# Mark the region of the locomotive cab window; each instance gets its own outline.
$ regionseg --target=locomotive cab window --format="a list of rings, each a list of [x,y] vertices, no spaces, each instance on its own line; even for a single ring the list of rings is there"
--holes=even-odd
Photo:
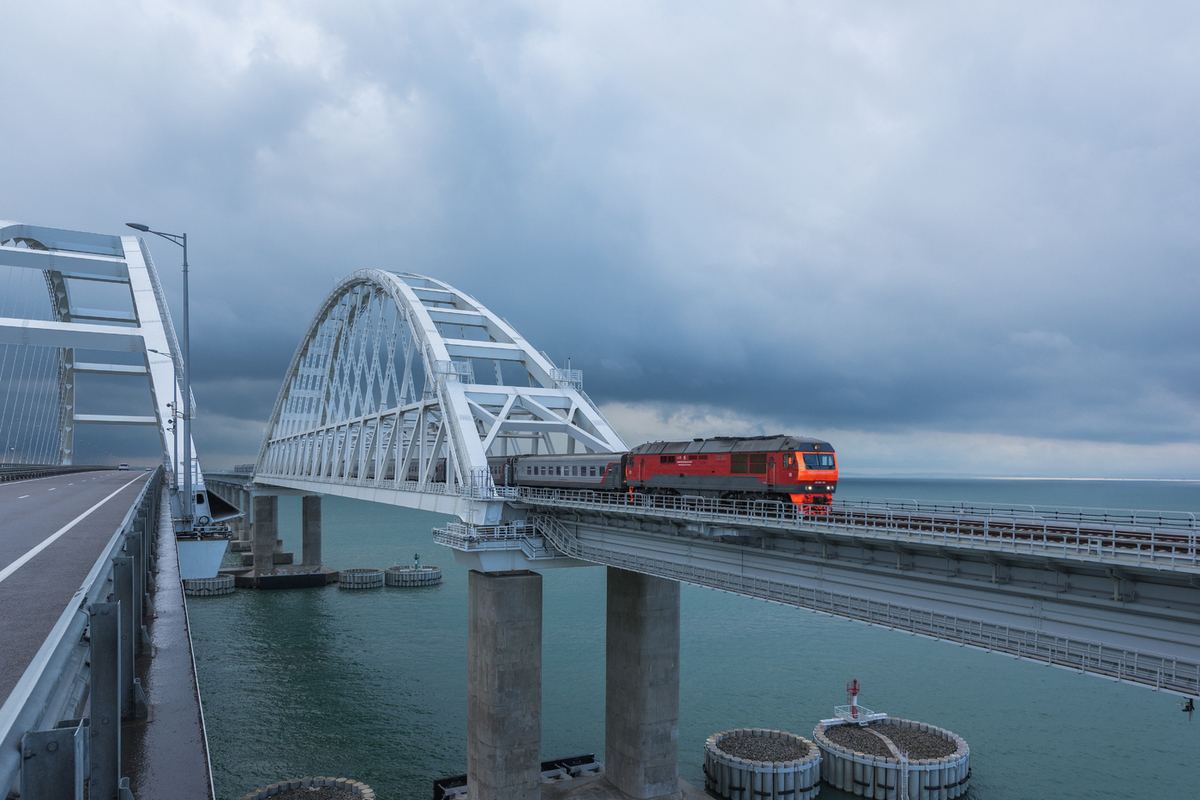
[[[803,456],[805,468],[812,470],[827,470],[835,468],[835,462],[833,453],[805,453]]]

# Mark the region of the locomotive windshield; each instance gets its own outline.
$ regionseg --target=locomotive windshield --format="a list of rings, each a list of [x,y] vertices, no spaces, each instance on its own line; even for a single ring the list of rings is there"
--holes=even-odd
[[[826,470],[835,468],[834,454],[828,453],[804,453],[803,457],[805,468],[812,470]]]

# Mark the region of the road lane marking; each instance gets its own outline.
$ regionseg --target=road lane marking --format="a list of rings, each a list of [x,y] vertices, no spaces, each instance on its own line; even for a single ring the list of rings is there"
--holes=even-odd
[[[24,499],[30,497],[30,495],[24,495],[22,496],[21,496],[17,499]]]
[[[52,491],[56,490],[57,487],[52,487],[48,489],[48,491]]]
[[[0,571],[0,582],[4,581],[22,566],[63,535],[114,497],[126,487],[146,476],[142,475],[128,482],[78,516],[6,567]]]

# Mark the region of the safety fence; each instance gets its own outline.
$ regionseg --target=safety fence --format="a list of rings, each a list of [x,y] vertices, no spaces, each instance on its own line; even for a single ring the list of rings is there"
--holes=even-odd
[[[127,779],[120,776],[121,721],[147,717],[147,709],[140,682],[134,675],[134,655],[148,653],[150,644],[143,620],[154,613],[150,593],[154,586],[164,474],[160,466],[148,481],[0,710],[0,789],[26,800],[73,797],[131,798]],[[90,702],[90,717],[80,717]]]

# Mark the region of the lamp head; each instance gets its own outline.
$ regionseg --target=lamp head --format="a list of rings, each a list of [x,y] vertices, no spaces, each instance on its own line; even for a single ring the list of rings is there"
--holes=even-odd
[[[144,232],[149,232],[150,230],[148,226],[142,224],[136,223],[125,223],[128,227]]]

